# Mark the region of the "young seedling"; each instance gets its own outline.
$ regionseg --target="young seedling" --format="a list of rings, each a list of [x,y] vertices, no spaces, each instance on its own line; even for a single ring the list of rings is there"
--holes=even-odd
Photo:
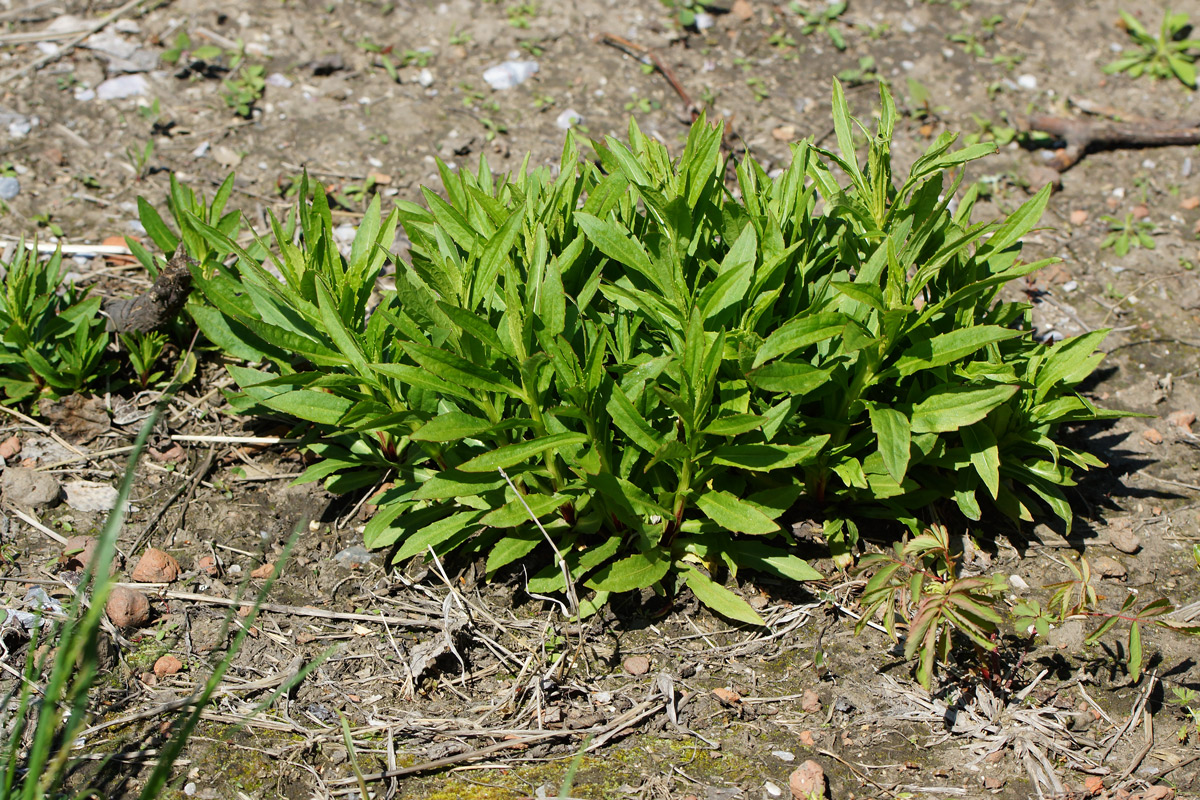
[[[827,36],[837,50],[842,51],[848,46],[839,28],[839,19],[845,12],[847,8],[847,2],[835,2],[813,9],[806,8],[794,0],[790,6],[792,11],[802,17],[804,24],[800,33],[806,36],[819,32]]]
[[[1121,24],[1138,48],[1125,51],[1121,58],[1106,65],[1103,71],[1107,74],[1125,72],[1134,78],[1147,74],[1158,80],[1176,78],[1188,88],[1196,89],[1195,54],[1191,51],[1200,47],[1200,40],[1188,38],[1193,27],[1186,13],[1165,12],[1158,36],[1153,35],[1132,15],[1121,9]]]
[[[1138,220],[1132,213],[1128,213],[1123,220],[1108,215],[1102,216],[1102,220],[1108,223],[1110,233],[1100,245],[1102,249],[1112,248],[1116,255],[1123,257],[1134,247],[1140,247],[1150,250],[1155,249],[1155,243],[1151,234],[1156,230],[1154,224],[1147,220]]]

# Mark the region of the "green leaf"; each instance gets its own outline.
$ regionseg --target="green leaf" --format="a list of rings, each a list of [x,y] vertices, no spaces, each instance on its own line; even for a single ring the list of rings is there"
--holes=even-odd
[[[986,388],[954,387],[943,387],[936,389],[914,407],[911,417],[911,433],[938,433],[954,431],[980,421],[991,411],[1005,402],[1015,394],[1019,387],[1010,385],[999,385]]]
[[[570,502],[568,498],[558,494],[549,495],[538,493],[525,494],[524,503],[519,497],[488,513],[480,520],[480,524],[498,528],[514,527],[526,523],[532,523],[534,518],[540,519],[553,511]],[[529,515],[532,510],[533,518]]]
[[[843,331],[848,320],[844,314],[827,312],[802,317],[791,321],[774,330],[757,350],[752,367],[756,368],[772,358],[787,355],[814,344],[828,339],[839,334]]]
[[[752,625],[761,626],[765,624],[759,614],[743,599],[725,587],[717,583],[690,565],[684,565],[683,574],[685,582],[699,600],[708,608],[730,619]]]
[[[759,541],[741,540],[731,548],[731,554],[737,565],[762,572],[772,574],[785,579],[799,582],[824,580],[823,576],[805,560],[772,546]]]
[[[535,527],[530,527],[505,537],[495,544],[488,556],[486,564],[486,574],[491,575],[502,567],[526,556],[545,540]]]
[[[506,393],[514,397],[522,397],[522,390],[511,381],[494,371],[471,362],[454,354],[435,347],[409,342],[399,342],[400,345],[408,355],[424,369],[445,381],[476,390]]]
[[[482,454],[459,465],[458,469],[464,472],[487,472],[499,469],[507,469],[522,463],[532,457],[553,449],[568,447],[586,443],[588,439],[587,435],[572,433],[560,433],[507,445]]]
[[[666,575],[672,562],[655,549],[649,552],[634,554],[601,568],[585,585],[593,590],[616,593],[632,591],[654,585]]]
[[[983,325],[954,330],[917,343],[904,352],[893,367],[902,378],[921,370],[934,368],[959,361],[990,344],[1022,336],[1025,332],[996,326]]]
[[[736,436],[759,428],[767,421],[765,417],[752,414],[735,414],[715,418],[700,432],[708,435],[731,436]]]
[[[719,490],[710,490],[700,494],[694,498],[694,502],[707,517],[729,531],[756,535],[772,533],[780,530],[779,525],[758,508],[745,502],[733,495]]]
[[[416,441],[450,442],[468,438],[474,438],[490,430],[494,427],[490,421],[458,411],[453,411],[440,414],[427,422],[411,434],[410,438]]]
[[[396,553],[392,563],[399,564],[416,555],[424,553],[431,547],[441,544],[470,526],[476,525],[484,512],[474,510],[460,512],[428,523],[411,533],[417,526],[413,525],[402,525],[401,534],[410,533]],[[445,514],[445,510],[441,508],[425,509],[425,511]],[[406,522],[406,516],[398,518],[401,523]],[[419,518],[424,521],[424,515]]]
[[[812,436],[802,445],[765,444],[729,445],[716,448],[712,452],[713,463],[737,467],[754,471],[768,471],[793,467],[813,463],[829,438],[829,435]]]
[[[263,405],[303,420],[334,427],[353,405],[353,401],[333,394],[311,389],[300,389],[272,395],[262,400]]]
[[[664,443],[653,429],[632,404],[621,388],[614,383],[606,409],[616,426],[635,444],[648,453],[656,453]]]
[[[878,443],[878,450],[889,475],[898,483],[903,483],[910,457],[911,431],[909,417],[896,409],[877,406],[870,406],[869,413],[872,428]]]
[[[1000,477],[999,473],[1000,463],[999,451],[994,433],[986,424],[980,423],[960,428],[963,443],[969,454],[972,465],[994,500],[998,497]]]
[[[600,252],[617,262],[634,270],[649,280],[664,296],[668,295],[669,289],[640,243],[631,237],[629,233],[617,224],[605,221],[586,213],[580,211],[574,213],[574,220]]]

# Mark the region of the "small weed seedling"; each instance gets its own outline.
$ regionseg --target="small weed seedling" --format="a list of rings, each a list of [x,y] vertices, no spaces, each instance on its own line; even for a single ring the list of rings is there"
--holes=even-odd
[[[794,0],[790,6],[791,10],[802,17],[804,24],[801,30],[802,34],[808,36],[818,32],[825,34],[837,50],[844,51],[848,45],[839,28],[839,19],[845,12],[847,8],[847,2],[839,2],[824,4],[814,10],[806,8]]]
[[[968,143],[987,142],[993,142],[999,147],[1010,143],[1017,137],[1017,131],[1015,127],[971,113],[971,116],[978,130],[965,136],[964,141]]]
[[[895,622],[902,618],[908,625],[904,657],[918,659],[917,678],[923,687],[930,689],[936,664],[949,661],[953,631],[962,634],[981,651],[993,652],[997,649],[998,627],[1002,619],[993,606],[1003,595],[1005,587],[1003,576],[958,577],[958,557],[952,550],[948,531],[943,525],[935,525],[905,544],[895,544],[892,554],[870,554],[861,559],[859,571],[872,573],[862,595],[863,613],[855,632],[859,632],[880,611],[888,633],[896,639]]]
[[[765,82],[761,77],[756,76],[746,77],[746,84],[751,91],[756,101],[760,103],[769,98],[770,94]]]
[[[1200,693],[1192,689],[1172,686],[1173,697],[1170,701],[1180,707],[1190,718],[1190,724],[1183,725],[1177,733],[1177,738],[1180,744],[1186,743],[1189,737],[1195,737],[1200,738]]]
[[[1155,229],[1155,225],[1147,220],[1137,220],[1132,213],[1128,213],[1123,220],[1106,215],[1101,219],[1109,224],[1109,234],[1101,244],[1101,249],[1112,248],[1116,255],[1123,257],[1134,247],[1140,247],[1150,250],[1155,249],[1155,242],[1151,235]]]
[[[5,273],[0,291],[0,387],[9,401],[35,400],[42,396],[63,396],[79,392],[117,367],[115,362],[103,359],[108,340],[104,319],[99,315],[100,299],[63,281],[62,256],[57,252],[43,263],[34,248],[26,248],[21,241],[11,263],[4,265]]]
[[[696,24],[696,15],[705,11],[710,3],[705,0],[662,0],[663,4],[674,11],[674,18],[681,28],[694,28]]]
[[[851,86],[857,86],[881,80],[881,76],[875,71],[875,59],[871,56],[863,56],[858,59],[858,66],[840,71],[837,76],[839,80]]]
[[[254,105],[262,96],[265,90],[265,66],[260,64],[242,64],[231,77],[222,82],[225,89],[223,96],[227,106],[239,116],[249,118],[252,114]]]
[[[1165,12],[1158,37],[1153,35],[1132,15],[1122,9],[1120,13],[1122,25],[1138,49],[1128,50],[1120,58],[1104,67],[1105,74],[1124,72],[1135,78],[1145,73],[1158,80],[1174,77],[1191,89],[1196,89],[1195,54],[1191,51],[1200,47],[1200,40],[1188,38],[1193,27],[1186,13]]]
[[[537,16],[539,10],[538,5],[534,2],[522,2],[506,8],[506,12],[510,25],[515,28],[523,30],[529,29],[532,19]]]
[[[126,350],[137,383],[141,389],[146,389],[160,381],[164,376],[164,371],[155,369],[167,342],[167,336],[162,333],[153,332],[149,333],[135,332],[121,335],[120,339]]]

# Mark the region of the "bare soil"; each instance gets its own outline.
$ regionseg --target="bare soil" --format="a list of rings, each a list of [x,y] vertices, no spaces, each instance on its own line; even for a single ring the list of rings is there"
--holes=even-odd
[[[910,665],[882,632],[852,630],[857,582],[837,572],[802,525],[825,586],[740,585],[770,623],[766,631],[731,628],[689,598],[631,597],[575,629],[550,606],[523,594],[519,572],[485,584],[479,563],[386,568],[381,553],[349,566],[370,511],[362,495],[339,497],[289,481],[302,467],[294,448],[169,438],[280,435],[284,430],[223,414],[224,370],[207,354],[198,378],[177,399],[152,444],[163,456],[140,463],[134,505],[122,538],[127,576],[146,544],[165,549],[182,564],[182,576],[154,598],[151,627],[119,637],[100,695],[99,729],[85,737],[84,752],[128,754],[99,768],[85,761],[73,780],[115,798],[134,796],[173,717],[154,709],[193,691],[233,633],[223,601],[253,594],[295,530],[300,532],[283,574],[181,762],[170,796],[288,798],[359,795],[354,774],[449,762],[370,785],[376,796],[419,798],[555,797],[576,753],[584,752],[569,795],[584,798],[788,798],[788,773],[809,758],[825,767],[831,798],[1107,796],[1200,796],[1197,735],[1173,690],[1200,690],[1196,642],[1152,627],[1144,631],[1147,676],[1133,684],[1124,666],[1124,628],[1085,648],[1094,620],[1070,621],[1041,645],[1011,637],[994,664],[1009,681],[992,694],[971,651],[958,652],[932,698],[915,686]],[[169,176],[209,193],[234,169],[235,203],[257,227],[290,205],[288,193],[304,168],[344,199],[338,220],[353,225],[370,195],[421,202],[419,186],[439,187],[434,159],[472,166],[482,154],[500,171],[559,159],[562,112],[574,110],[588,136],[621,135],[631,114],[647,132],[678,148],[692,116],[664,76],[594,36],[613,33],[655,53],[697,103],[709,103],[768,170],[785,164],[793,139],[830,136],[830,77],[870,56],[907,113],[896,134],[898,160],[910,164],[943,129],[993,137],[1031,113],[1079,114],[1076,105],[1109,107],[1120,115],[1194,124],[1196,95],[1178,83],[1102,74],[1127,41],[1116,12],[1124,7],[1156,32],[1164,7],[1156,2],[855,0],[835,25],[849,44],[843,53],[783,4],[741,0],[704,32],[682,31],[659,0],[385,2],[293,0],[247,4],[175,0],[127,8],[103,35],[151,56],[145,95],[108,101],[93,96],[102,81],[123,74],[97,44],[24,35],[56,22],[70,33],[114,10],[113,3],[1,1],[0,164],[21,182],[3,217],[3,232],[82,244],[140,234],[136,197],[164,209]],[[1199,410],[1200,286],[1197,282],[1200,150],[1179,146],[1091,153],[1065,174],[1028,252],[1063,259],[1019,288],[1032,303],[1039,337],[1110,328],[1105,363],[1087,392],[1097,404],[1153,415],[1070,433],[1111,466],[1086,478],[1072,497],[1078,516],[1072,531],[989,519],[975,532],[967,567],[1011,576],[1012,596],[1043,599],[1080,553],[1092,563],[1103,608],[1115,610],[1129,592],[1186,606],[1199,600],[1197,438],[1168,415]],[[1009,211],[1056,174],[1045,165],[1054,152],[1009,144],[967,174],[990,189],[978,219]],[[0,597],[13,608],[36,579],[54,596],[59,544],[10,513],[3,538]],[[64,479],[115,483],[124,467],[121,454],[76,460],[43,429],[13,417],[4,432],[21,438],[23,459]],[[182,32],[197,46],[241,49],[272,78],[245,119],[225,101],[232,76],[194,59],[161,60]],[[105,397],[114,426],[82,449],[91,454],[129,444],[154,395]],[[144,290],[149,280],[117,259],[79,258],[77,276],[112,297]],[[1104,218],[1150,220],[1155,247],[1114,255]],[[104,515],[60,506],[33,515],[57,534],[95,533]],[[481,77],[487,68],[511,59],[538,61],[537,75],[513,89],[493,91]],[[323,655],[325,660],[295,689],[250,719],[280,680]],[[878,98],[870,79],[849,91],[857,115],[870,116]],[[179,674],[155,676],[154,662],[168,652],[184,664]],[[20,669],[26,649],[6,636],[4,662]],[[911,102],[910,78],[928,89],[927,105]],[[1132,533],[1141,541],[1134,555],[1112,547]],[[865,530],[873,545],[887,546],[886,531]],[[344,746],[340,717],[350,724],[354,748]]]

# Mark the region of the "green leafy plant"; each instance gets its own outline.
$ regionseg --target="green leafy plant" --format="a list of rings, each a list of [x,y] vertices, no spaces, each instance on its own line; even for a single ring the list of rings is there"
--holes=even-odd
[[[1072,618],[1081,619],[1098,618],[1104,621],[1084,640],[1087,645],[1095,645],[1118,624],[1129,625],[1124,652],[1124,662],[1131,678],[1135,683],[1140,679],[1144,657],[1141,632],[1145,626],[1150,625],[1179,634],[1193,636],[1200,635],[1200,626],[1185,625],[1168,617],[1175,607],[1165,598],[1156,598],[1137,607],[1138,596],[1130,592],[1117,612],[1106,612],[1099,609],[1099,598],[1092,584],[1092,574],[1087,559],[1081,556],[1078,564],[1065,562],[1072,575],[1068,580],[1047,585],[1046,589],[1053,589],[1053,594],[1044,609],[1036,599],[1023,600],[1014,607],[1015,627],[1022,636],[1032,631],[1043,638],[1048,635],[1051,624],[1060,624]]]
[[[976,126],[977,130],[964,136],[964,141],[969,144],[992,141],[998,146],[1004,146],[1015,140],[1017,136],[1016,127],[1006,124],[1007,120],[1003,121],[993,120],[971,113],[971,117]]]
[[[761,77],[756,76],[752,76],[745,79],[747,86],[753,94],[756,101],[760,103],[769,98],[770,94],[765,82]]]
[[[1140,247],[1150,250],[1155,249],[1155,243],[1152,234],[1155,229],[1154,224],[1147,220],[1135,218],[1132,213],[1128,213],[1123,220],[1108,215],[1102,216],[1102,220],[1109,224],[1109,234],[1100,245],[1101,249],[1112,248],[1117,256],[1125,256],[1133,247]]]
[[[0,386],[9,402],[21,402],[45,396],[63,396],[82,391],[98,379],[112,372],[117,364],[103,358],[108,339],[104,320],[100,314],[100,297],[88,297],[88,292],[65,282],[61,252],[57,251],[46,261],[40,259],[35,246],[27,248],[22,240],[11,263],[3,265],[5,273],[0,294]]]
[[[166,334],[155,332],[145,333],[139,332],[120,335],[120,339],[126,350],[137,383],[143,390],[158,382],[164,377],[164,371],[155,369],[168,340]]]
[[[870,56],[859,57],[857,67],[843,69],[837,73],[838,79],[850,86],[857,86],[872,82],[877,82],[881,80],[881,76],[875,70],[876,63],[874,57]]]
[[[696,15],[706,11],[710,4],[709,0],[662,0],[663,4],[674,11],[675,21],[683,28],[694,28],[696,24]]]
[[[867,134],[866,167],[860,164],[845,92],[835,83],[833,106],[838,153],[795,143],[790,166],[772,180],[752,158],[737,165],[738,195],[725,189],[720,129],[698,121],[677,159],[631,122],[627,139],[594,142],[597,163],[584,160],[569,133],[556,179],[545,167],[497,177],[482,158],[478,170],[440,168],[446,198],[425,189],[427,208],[403,202],[385,219],[376,200],[369,205],[347,259],[336,250],[325,191],[302,189],[293,228],[272,219],[270,237],[242,250],[227,234],[189,215],[185,224],[234,261],[208,260],[195,279],[214,311],[193,316],[211,341],[259,367],[228,367],[241,391],[230,400],[240,412],[284,414],[313,424],[311,452],[321,458],[302,477],[341,492],[382,485],[364,539],[401,561],[430,551],[484,554],[489,575],[520,560],[534,572],[527,589],[539,595],[589,591],[569,613],[592,611],[615,593],[646,589],[669,593],[686,584],[703,603],[734,620],[759,623],[758,614],[724,583],[746,569],[800,582],[819,577],[800,557],[780,517],[801,501],[827,516],[827,536],[839,564],[852,562],[857,528],[845,516],[881,517],[918,529],[929,504],[946,502],[976,520],[985,501],[1014,518],[1029,519],[1040,500],[1069,525],[1072,470],[1102,464],[1054,439],[1059,425],[1120,415],[1095,409],[1075,388],[1097,366],[1103,331],[1048,346],[1031,340],[1027,306],[998,299],[1002,286],[1051,262],[1021,262],[1020,239],[1035,226],[1050,194],[1046,188],[1003,221],[972,223],[973,189],[949,212],[959,182],[947,174],[995,149],[989,142],[951,152],[955,136],[941,135],[899,183],[892,179],[890,145],[897,110],[884,84],[878,131]],[[411,242],[411,261],[397,263],[396,286],[369,315],[365,307],[400,224]],[[269,252],[275,273],[257,257]]]
[[[520,2],[508,7],[506,11],[510,26],[515,28],[524,30],[529,28],[532,20],[538,15],[539,8],[536,2]]]
[[[222,81],[225,91],[223,95],[226,105],[238,115],[247,118],[251,116],[254,105],[262,96],[265,90],[265,66],[260,64],[242,64],[236,71],[232,77]]]
[[[801,32],[805,37],[819,32],[827,36],[837,50],[842,51],[848,46],[839,28],[839,19],[845,12],[847,8],[847,2],[838,2],[818,4],[819,8],[809,9],[794,0],[790,6],[792,11],[802,17],[804,22]]]
[[[1153,35],[1132,15],[1121,9],[1120,14],[1122,25],[1138,49],[1124,51],[1122,57],[1106,65],[1103,70],[1107,74],[1125,72],[1135,78],[1145,73],[1158,80],[1175,77],[1188,88],[1196,89],[1196,56],[1192,51],[1200,47],[1200,40],[1188,38],[1193,28],[1187,14],[1167,11],[1164,15],[1158,36]]]
[[[902,544],[896,543],[891,554],[868,554],[860,561],[860,572],[871,573],[861,598],[864,610],[855,632],[860,632],[877,613],[881,613],[887,632],[896,640],[896,621],[903,620],[908,628],[905,644],[905,659],[918,658],[917,677],[923,687],[930,690],[936,663],[949,661],[954,632],[961,634],[981,652],[994,652],[997,648],[999,625],[1003,620],[993,606],[1003,594],[1005,583],[1001,575],[966,577],[959,576],[958,557],[953,551],[947,527],[934,525],[923,533]]]
[[[1171,686],[1173,696],[1170,701],[1180,707],[1189,718],[1191,727],[1187,724],[1183,725],[1177,733],[1177,738],[1181,744],[1186,742],[1189,736],[1200,737],[1200,693],[1193,689],[1181,687]]]

